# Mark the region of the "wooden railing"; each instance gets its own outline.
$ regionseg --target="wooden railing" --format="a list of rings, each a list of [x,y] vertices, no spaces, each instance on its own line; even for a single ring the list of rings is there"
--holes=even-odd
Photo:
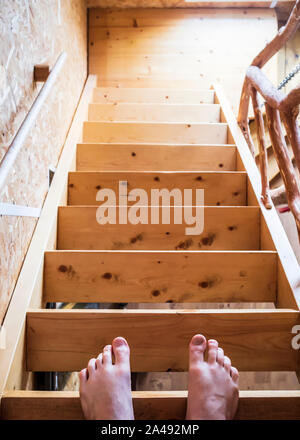
[[[300,238],[300,185],[299,180],[288,152],[287,146],[282,131],[282,121],[285,127],[288,139],[293,151],[296,166],[300,173],[300,133],[297,118],[299,112],[300,96],[300,85],[294,88],[286,95],[275,87],[264,74],[261,69],[284,45],[296,31],[300,23],[300,0],[297,0],[286,25],[280,29],[277,34],[255,58],[247,70],[241,96],[238,118],[238,122],[253,155],[254,155],[254,146],[250,132],[248,119],[249,103],[251,97],[256,122],[259,152],[259,164],[261,176],[261,197],[265,207],[269,209],[272,207],[267,170],[267,156],[263,117],[259,100],[259,95],[263,96],[268,128],[273,149],[284,184],[289,207],[294,216]]]

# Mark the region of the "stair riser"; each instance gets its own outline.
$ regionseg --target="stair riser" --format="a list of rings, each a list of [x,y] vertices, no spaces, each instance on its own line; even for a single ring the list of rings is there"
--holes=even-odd
[[[184,196],[184,189],[192,189],[194,199],[196,189],[204,189],[204,199],[206,205],[222,205],[226,206],[237,205],[241,206],[246,204],[246,174],[244,173],[196,173],[136,173],[122,172],[116,173],[112,172],[104,173],[84,173],[76,172],[69,173],[68,186],[69,195],[68,200],[68,205],[97,205],[96,196],[100,189],[111,189],[117,194],[119,190],[119,182],[127,180],[128,192],[135,188],[143,189],[147,194],[149,200],[151,200],[151,189],[167,189],[170,191],[174,188],[179,189]],[[134,202],[127,201],[132,205]],[[173,205],[173,198],[171,202]]]
[[[217,339],[227,355],[231,358],[232,364],[242,371],[296,371],[298,367],[298,352],[291,347],[291,329],[299,323],[299,313],[279,311],[258,311],[246,310],[240,311],[182,311],[178,310],[138,311],[125,310],[121,311],[104,310],[92,311],[37,311],[27,313],[27,367],[29,371],[78,371],[85,367],[89,359],[98,355],[105,345],[110,344],[113,338],[121,335],[127,339],[131,347],[131,371],[188,371],[188,345],[192,336],[197,333],[203,333],[207,339],[212,338]]]
[[[195,90],[191,89],[187,90],[165,89],[160,89],[118,88],[97,88],[94,90],[93,101],[95,103],[112,103],[116,102],[121,103],[150,103],[195,104],[201,104],[205,103],[214,104],[214,90]]]
[[[96,142],[111,143],[126,142],[134,144],[145,143],[169,143],[180,144],[184,143],[189,144],[227,144],[227,124],[214,124],[196,123],[192,124],[174,123],[143,123],[111,122],[85,122],[83,128],[83,142],[90,143]]]
[[[277,259],[275,253],[209,252],[87,252],[67,252],[60,251],[45,253],[44,278],[44,302],[88,302],[129,303],[142,302],[156,303],[223,302],[276,302]]]
[[[199,235],[186,235],[186,228],[191,226],[184,224],[174,224],[174,208],[182,213],[182,207],[170,207],[170,224],[125,224],[110,224],[100,225],[96,220],[97,208],[92,206],[80,207],[60,207],[58,213],[58,234],[57,249],[112,250],[226,250],[258,250],[260,243],[259,233],[260,227],[259,209],[254,207],[204,207],[204,232]],[[148,213],[148,220],[151,221],[151,210],[146,208]],[[117,220],[119,211],[117,206],[116,211]]]
[[[215,123],[220,122],[220,107],[215,104],[189,105],[162,104],[125,104],[90,104],[89,109],[89,121],[115,121],[160,122],[182,122],[193,123],[202,122]]]
[[[79,144],[77,147],[77,171],[175,171],[232,171],[236,170],[236,146],[179,146],[148,145],[115,145]]]

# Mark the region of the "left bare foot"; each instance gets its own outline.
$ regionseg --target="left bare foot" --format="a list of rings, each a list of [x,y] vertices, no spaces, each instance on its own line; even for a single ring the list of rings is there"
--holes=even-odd
[[[97,359],[94,358],[89,361],[88,366],[79,373],[80,383],[80,399],[83,412],[86,419],[93,420],[133,420],[134,418],[131,392],[130,355],[130,350],[127,342],[124,338],[118,337],[113,340],[112,345],[105,346],[102,353],[100,353]],[[115,364],[112,363],[112,353],[115,357]]]

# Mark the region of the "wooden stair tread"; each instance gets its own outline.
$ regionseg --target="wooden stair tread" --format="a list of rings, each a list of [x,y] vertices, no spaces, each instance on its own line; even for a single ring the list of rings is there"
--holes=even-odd
[[[298,367],[298,352],[291,347],[291,329],[300,322],[298,311],[280,309],[190,310],[88,310],[34,310],[27,313],[26,333],[27,337],[27,370],[32,371],[79,371],[87,365],[88,360],[101,351],[105,345],[110,343],[113,338],[121,335],[126,338],[131,348],[131,371],[188,371],[188,345],[192,335],[201,332],[208,338],[216,338],[224,350],[231,359],[233,364],[241,371],[296,371]]]
[[[5,391],[1,401],[1,418],[9,420],[53,420],[57,419],[64,420],[83,420],[83,415],[78,392],[74,391]],[[300,416],[300,391],[296,390],[285,391],[270,390],[272,391],[240,391],[239,406],[235,419],[239,420],[298,420]],[[136,420],[181,420],[185,419],[187,391],[134,391],[132,393],[135,416]]]
[[[139,75],[134,78],[124,77],[112,77],[108,79],[106,78],[98,77],[97,87],[102,88],[108,87],[109,88],[115,87],[118,88],[137,88],[174,89],[190,89],[203,90],[207,86],[205,81],[198,77],[182,78],[174,78],[150,77]]]
[[[146,302],[176,302],[181,303],[196,302],[276,302],[277,264],[277,252],[264,251],[254,252],[182,251],[166,251],[162,252],[152,251],[52,251],[45,253],[44,276],[44,301],[49,302],[107,302],[111,303]]]
[[[179,144],[183,143],[190,144],[226,144],[228,127],[226,123],[192,123],[148,122],[120,122],[116,121],[110,122],[92,122],[86,121],[83,125],[83,142],[89,143],[98,142],[105,142],[109,143],[126,142],[136,143],[145,142],[151,143],[153,142],[162,143],[166,142],[170,143]]]
[[[145,190],[150,198],[152,189],[168,189],[179,188],[183,192],[186,188],[194,190],[198,188],[204,189],[205,205],[246,205],[246,190],[247,176],[245,172],[180,172],[170,172],[126,171],[122,172],[108,171],[103,172],[73,172],[69,173],[68,186],[68,205],[96,205],[96,196],[99,190],[104,188],[113,189],[117,194],[120,181],[128,181],[128,191],[133,188],[140,188]]]
[[[131,144],[121,143],[117,144],[95,143],[82,143],[77,145],[77,157],[76,169],[79,171],[143,171],[150,171],[154,170],[159,171],[200,171],[232,171],[236,170],[236,160],[237,154],[235,145],[183,145],[185,144],[177,145],[171,144],[165,145],[159,144]]]
[[[190,89],[146,88],[126,88],[105,87],[101,88],[94,88],[93,102],[103,103],[106,102],[112,102],[155,103],[179,103],[189,104],[214,103],[214,91],[209,89],[205,90]]]
[[[57,249],[99,250],[114,249],[167,250],[178,250],[182,249],[197,250],[259,250],[259,244],[260,212],[258,207],[241,206],[243,207],[228,206],[204,207],[204,232],[199,235],[186,235],[185,224],[174,224],[174,209],[183,212],[181,207],[170,207],[170,224],[110,224],[100,225],[96,220],[97,206],[67,206],[58,208]],[[148,218],[151,219],[151,208],[148,206]]]
[[[196,122],[204,122],[215,123],[220,122],[220,106],[216,104],[165,104],[137,103],[108,103],[100,104],[100,103],[89,104],[89,110],[88,121],[124,121],[163,122],[185,122],[189,123]]]

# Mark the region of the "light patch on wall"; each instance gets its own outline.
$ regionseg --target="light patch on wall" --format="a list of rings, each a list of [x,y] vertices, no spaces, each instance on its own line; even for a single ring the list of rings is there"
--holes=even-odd
[[[60,27],[61,23],[61,0],[57,0],[57,12],[58,24]]]

